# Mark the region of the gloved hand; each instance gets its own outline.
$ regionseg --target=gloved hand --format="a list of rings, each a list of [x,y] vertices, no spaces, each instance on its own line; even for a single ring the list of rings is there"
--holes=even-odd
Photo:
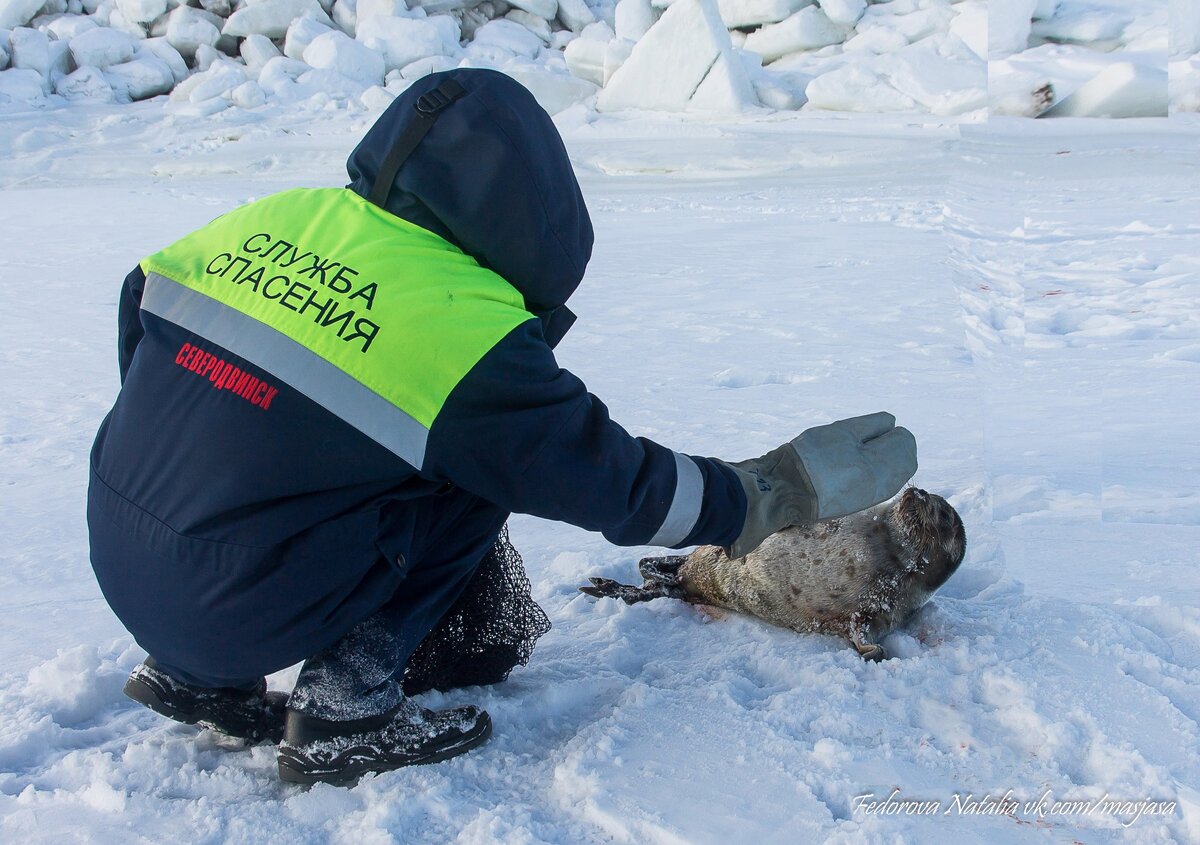
[[[739,559],[755,549],[770,535],[790,525],[807,524],[843,516],[871,507],[893,496],[917,470],[916,441],[907,429],[895,426],[895,417],[889,413],[879,412],[808,429],[788,443],[782,445],[761,457],[739,462],[723,462],[737,474],[747,497],[747,516],[741,533],[726,554]]]

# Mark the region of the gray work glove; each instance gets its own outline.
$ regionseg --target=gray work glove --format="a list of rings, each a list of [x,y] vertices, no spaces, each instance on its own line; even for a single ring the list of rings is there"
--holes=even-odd
[[[758,458],[734,463],[723,462],[737,474],[747,497],[747,515],[742,531],[726,554],[735,559],[752,552],[770,535],[790,525],[807,524],[851,514],[887,500],[896,493],[917,470],[916,441],[907,429],[895,426],[895,417],[889,413],[879,412],[808,429],[793,440]]]

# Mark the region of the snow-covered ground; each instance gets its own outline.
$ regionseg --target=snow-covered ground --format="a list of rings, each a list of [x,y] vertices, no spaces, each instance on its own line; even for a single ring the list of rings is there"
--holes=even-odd
[[[970,546],[965,564],[912,626],[885,641],[895,659],[868,665],[843,643],[664,601],[628,607],[577,593],[587,574],[629,578],[641,553],[566,526],[515,517],[511,531],[554,628],[505,685],[427,697],[431,703],[481,702],[498,726],[489,745],[445,764],[366,779],[356,789],[283,787],[270,748],[241,749],[142,710],[120,695],[125,674],[142,657],[101,600],[87,561],[83,508],[88,446],[116,391],[115,317],[118,282],[140,257],[236,204],[288,186],[341,184],[343,161],[370,117],[341,111],[325,121],[280,112],[270,122],[235,109],[198,121],[142,105],[7,115],[0,127],[0,538],[0,841],[9,842],[854,843],[1194,842],[1200,839],[1200,437],[1200,200],[1197,123],[991,120],[987,125],[938,126],[878,118],[703,123],[658,119],[592,121],[574,109],[560,119],[597,227],[597,253],[573,306],[581,318],[559,353],[630,429],[685,451],[737,459],[758,454],[811,424],[886,407],[917,434],[922,459],[916,483],[948,496],[965,518]],[[969,812],[954,803],[1005,795],[1023,801],[1101,798],[1177,802],[1169,816],[1123,816]],[[937,817],[866,813],[856,796],[889,797],[942,802]]]

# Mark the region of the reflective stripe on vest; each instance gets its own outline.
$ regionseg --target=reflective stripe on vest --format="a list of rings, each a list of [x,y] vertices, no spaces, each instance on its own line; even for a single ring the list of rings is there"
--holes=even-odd
[[[236,209],[141,262],[147,278],[142,308],[210,340],[268,371],[420,469],[429,430],[451,391],[490,349],[517,326],[533,318],[515,287],[436,235],[382,211],[348,190],[297,188]]]

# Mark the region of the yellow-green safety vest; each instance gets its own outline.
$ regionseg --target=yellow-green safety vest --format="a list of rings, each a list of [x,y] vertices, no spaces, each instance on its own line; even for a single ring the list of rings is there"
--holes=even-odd
[[[348,189],[288,190],[235,209],[140,262],[147,279],[140,307],[217,344],[274,375],[421,469],[429,430],[452,390],[491,348],[519,325],[532,318],[518,289],[441,237],[382,210]]]

